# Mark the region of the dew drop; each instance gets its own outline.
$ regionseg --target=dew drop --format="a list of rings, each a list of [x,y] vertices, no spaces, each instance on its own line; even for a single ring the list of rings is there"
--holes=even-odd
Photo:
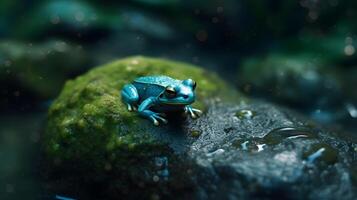
[[[338,158],[338,151],[329,145],[325,143],[318,143],[313,145],[303,154],[304,161],[305,160],[307,161],[305,162],[309,165],[316,163],[318,161],[322,162],[326,164],[333,164],[337,162]]]
[[[345,55],[350,56],[352,56],[355,52],[355,47],[353,45],[349,44],[350,45],[346,45],[344,49],[344,51]]]
[[[258,149],[257,152],[260,152],[264,150],[264,146],[266,146],[266,144],[259,144],[257,145]]]
[[[153,177],[153,181],[156,182],[158,182],[160,180],[159,176],[155,175]]]
[[[211,157],[216,155],[220,155],[224,153],[226,151],[223,149],[217,149],[216,151],[209,153],[205,154],[209,157]]]
[[[248,150],[247,145],[249,142],[250,141],[246,141],[242,143],[241,146],[243,150]]]
[[[236,117],[240,119],[251,119],[257,114],[254,111],[243,109],[244,110],[240,110],[236,112]]]
[[[154,161],[155,161],[155,165],[157,169],[157,175],[158,177],[163,179],[164,180],[168,180],[169,174],[170,174],[168,166],[168,158],[164,156],[165,157],[156,157]]]
[[[191,137],[193,137],[197,138],[201,135],[201,131],[197,130],[191,130],[190,133]]]
[[[308,138],[316,138],[317,136],[312,132],[304,128],[284,127],[286,128],[281,128],[275,129],[270,132],[262,138],[262,142],[268,145],[276,145],[282,142],[283,140],[288,139]]]
[[[352,104],[348,103],[347,105],[346,103],[346,108],[352,118],[357,118],[357,108]]]

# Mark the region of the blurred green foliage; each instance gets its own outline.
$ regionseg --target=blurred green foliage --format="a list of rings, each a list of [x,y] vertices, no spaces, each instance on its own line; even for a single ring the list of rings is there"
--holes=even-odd
[[[232,80],[236,78],[234,74],[246,60],[277,54],[286,55],[290,58],[295,57],[299,60],[309,59],[301,62],[317,60],[325,66],[351,68],[356,64],[355,42],[357,3],[353,1],[329,0],[309,0],[291,1],[277,0],[261,1],[239,0],[195,0],[130,0],[126,1],[72,0],[54,0],[50,1],[40,0],[23,1],[15,0],[2,0],[0,4],[0,38],[2,46],[0,54],[1,85],[11,85],[5,95],[8,101],[12,101],[14,92],[21,91],[36,96],[35,101],[28,101],[36,104],[37,100],[47,100],[55,97],[66,79],[71,78],[94,66],[117,58],[135,54],[139,54],[183,60],[212,68]],[[38,56],[38,52],[46,52],[53,41],[59,41],[68,46],[68,51]],[[15,48],[19,52],[27,52],[15,57],[12,53]]]

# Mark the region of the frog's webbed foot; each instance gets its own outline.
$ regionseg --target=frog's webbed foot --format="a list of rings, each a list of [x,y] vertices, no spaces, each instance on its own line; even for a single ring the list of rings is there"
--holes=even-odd
[[[202,111],[198,109],[193,108],[189,105],[185,107],[185,113],[190,115],[191,117],[191,118],[195,119],[202,115]]]
[[[127,104],[127,107],[128,111],[132,112],[133,111],[137,111],[138,107],[137,109],[137,106],[131,104]]]
[[[154,98],[149,98],[147,99],[141,103],[138,109],[138,113],[142,116],[151,120],[154,124],[154,125],[158,126],[160,123],[161,122],[165,124],[168,122],[164,117],[164,114],[162,114],[156,113],[148,109],[155,103],[156,99]]]
[[[158,126],[160,123],[161,122],[165,124],[169,123],[168,122],[162,115],[157,113],[154,113],[149,116],[149,117],[151,121],[152,121],[154,125]]]
[[[149,119],[153,122],[153,124],[157,126],[161,123],[167,124],[168,123],[167,119],[164,118],[163,114],[153,112],[149,110],[145,110],[138,113],[141,115]]]

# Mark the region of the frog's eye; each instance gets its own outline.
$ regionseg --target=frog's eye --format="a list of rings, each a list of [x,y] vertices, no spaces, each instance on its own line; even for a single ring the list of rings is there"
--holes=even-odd
[[[171,86],[167,86],[165,90],[165,94],[167,97],[172,98],[176,96],[176,92],[174,88]]]
[[[185,86],[186,85],[192,87],[193,91],[195,89],[197,84],[196,83],[194,80],[190,79],[187,79],[182,82]]]

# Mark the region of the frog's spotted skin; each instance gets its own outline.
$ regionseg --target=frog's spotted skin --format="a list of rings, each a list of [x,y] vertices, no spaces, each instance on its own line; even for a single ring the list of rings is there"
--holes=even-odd
[[[192,108],[190,105],[195,101],[195,95],[194,91],[197,84],[191,79],[187,79],[182,81],[165,76],[146,76],[135,79],[133,83],[124,85],[121,93],[123,101],[126,103],[129,111],[137,110],[140,115],[149,119],[157,126],[160,122],[167,123],[167,121],[164,117],[164,113],[172,111],[179,111],[181,110],[188,114],[194,119],[202,113],[200,110]]]

